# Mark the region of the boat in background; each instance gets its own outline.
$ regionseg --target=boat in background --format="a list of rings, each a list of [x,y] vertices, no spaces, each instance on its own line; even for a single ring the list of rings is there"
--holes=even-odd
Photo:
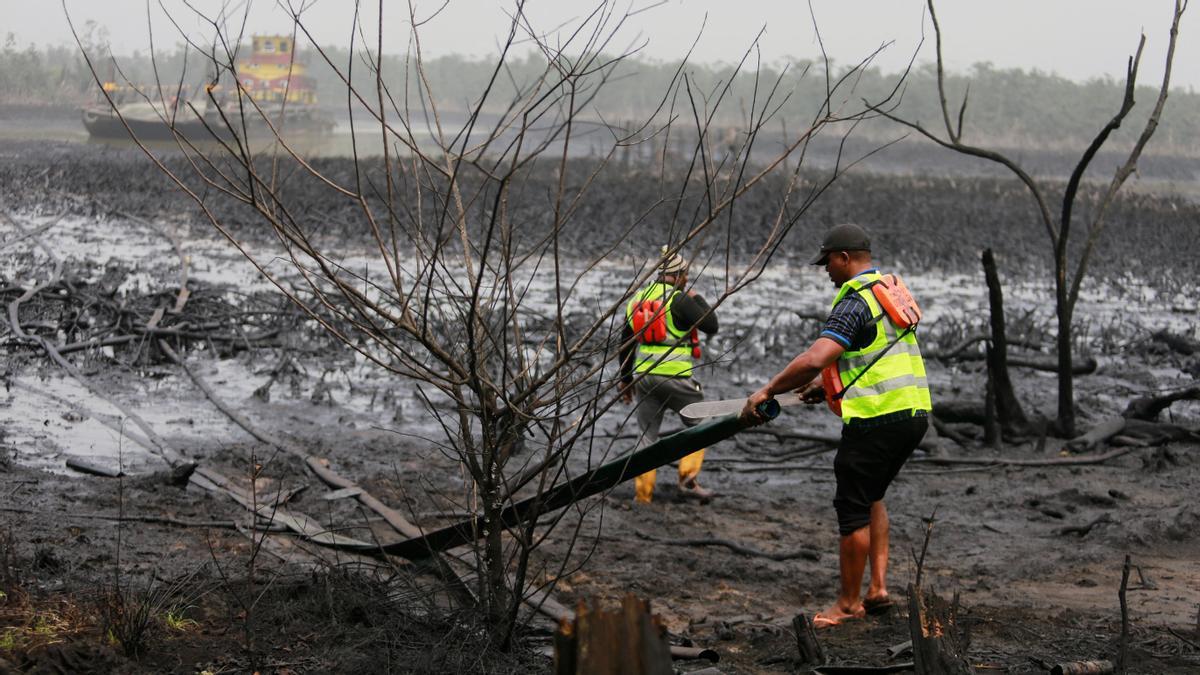
[[[306,66],[297,60],[292,39],[287,35],[253,36],[250,56],[238,60],[235,70],[240,91],[246,98],[239,102],[236,91],[228,91],[221,85],[207,85],[199,96],[188,98],[162,93],[155,99],[149,92],[159,92],[157,87],[136,88],[105,81],[103,100],[82,110],[82,121],[90,136],[105,139],[127,139],[131,135],[140,140],[173,140],[179,135],[193,142],[228,140],[234,137],[266,138],[274,135],[289,136],[294,134],[321,135],[330,133],[334,126],[333,119],[318,108],[315,79],[308,75]]]

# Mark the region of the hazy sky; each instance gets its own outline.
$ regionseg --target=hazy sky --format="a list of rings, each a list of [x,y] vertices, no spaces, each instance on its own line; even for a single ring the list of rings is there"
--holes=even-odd
[[[937,9],[945,35],[944,49],[950,68],[961,70],[976,62],[989,61],[997,67],[1035,68],[1079,80],[1100,76],[1123,77],[1126,59],[1135,50],[1140,30],[1146,30],[1147,45],[1141,82],[1150,84],[1160,79],[1173,0],[942,0]],[[763,60],[774,63],[791,58],[814,58],[820,54],[807,3],[800,0],[621,0],[613,5],[617,15],[634,10],[615,37],[614,47],[646,44],[643,55],[666,60],[680,58],[700,33],[695,61],[731,61],[738,60],[760,29],[766,28],[760,43]],[[877,62],[887,72],[901,69],[919,42],[923,24],[929,37],[917,61],[933,59],[932,31],[921,0],[811,0],[828,54],[841,64],[861,59],[887,40],[895,42]],[[477,56],[493,53],[508,27],[513,0],[450,0],[441,13],[421,27],[423,52],[432,56],[455,52]],[[171,46],[178,40],[176,29],[164,20],[159,0],[65,0],[77,28],[91,18],[107,28],[115,53],[147,48],[147,4],[155,18],[155,44]],[[0,0],[0,38],[13,32],[19,44],[65,44],[71,40],[60,0]],[[309,4],[302,17],[320,43],[347,45],[352,27],[354,0],[290,0],[294,4]],[[591,0],[527,0],[526,11],[537,32],[562,34],[558,27],[578,25],[597,3]],[[1200,88],[1200,33],[1190,32],[1200,25],[1196,8],[1184,18],[1172,82],[1175,86]],[[384,0],[385,52],[403,53],[407,48],[410,29],[407,1]],[[291,26],[276,0],[250,0],[249,32],[287,32]],[[213,33],[178,0],[161,0],[186,31],[205,42]],[[240,15],[244,1],[192,0],[191,5],[210,13],[225,5]],[[413,0],[420,21],[442,6],[444,0]],[[377,0],[368,0],[366,38],[375,44]]]

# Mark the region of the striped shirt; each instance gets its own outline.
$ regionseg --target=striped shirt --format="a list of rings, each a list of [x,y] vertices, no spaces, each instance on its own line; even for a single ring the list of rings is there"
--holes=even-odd
[[[859,351],[869,346],[876,338],[876,327],[869,307],[858,293],[849,293],[833,308],[820,334],[837,342],[848,351]]]

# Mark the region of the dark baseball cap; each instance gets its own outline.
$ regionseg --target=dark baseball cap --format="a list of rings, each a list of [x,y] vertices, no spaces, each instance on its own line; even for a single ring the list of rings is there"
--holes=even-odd
[[[824,265],[828,254],[833,251],[871,250],[869,237],[863,228],[855,224],[841,224],[832,228],[827,232],[819,252],[810,262],[814,265]]]

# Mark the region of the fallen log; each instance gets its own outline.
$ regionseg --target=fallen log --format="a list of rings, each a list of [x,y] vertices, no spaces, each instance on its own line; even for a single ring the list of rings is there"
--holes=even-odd
[[[952,440],[960,446],[965,448],[971,446],[972,440],[950,427],[939,418],[936,414],[930,416],[931,427],[940,435],[948,438]]]
[[[1089,451],[1125,430],[1126,424],[1125,418],[1119,417],[1104,421],[1094,426],[1087,432],[1069,441],[1066,446],[1069,450],[1076,452]]]
[[[1182,335],[1178,335],[1163,329],[1153,333],[1150,337],[1153,341],[1162,343],[1174,351],[1185,356],[1189,356],[1200,352],[1200,343]]]
[[[188,367],[181,357],[164,341],[159,341],[159,346],[168,357],[182,368],[217,408],[239,426],[256,439],[304,461],[306,465],[320,480],[343,496],[356,499],[360,504],[383,518],[397,533],[410,539],[422,537],[423,530],[394,509],[388,506],[352,481],[333,471],[329,466],[327,460],[307,454],[303,449],[258,429],[243,415],[229,407],[195,371]],[[463,580],[463,576],[448,557],[433,558],[433,569],[461,593],[470,597],[471,589]],[[364,552],[370,555],[381,556],[378,543],[363,544],[318,540],[321,544]],[[533,605],[535,609],[556,618],[555,613],[562,607],[547,596],[544,600]]]
[[[1122,415],[1127,418],[1150,421],[1154,420],[1165,409],[1174,403],[1181,400],[1200,400],[1200,386],[1194,386],[1163,395],[1140,397],[1131,401]]]
[[[939,400],[934,403],[933,414],[938,423],[968,423],[982,426],[987,420],[985,403],[981,401],[957,400]]]
[[[115,478],[125,475],[121,469],[97,464],[81,458],[75,457],[70,457],[65,461],[65,465],[69,468],[82,473],[104,477]]]
[[[1135,418],[1117,417],[1101,422],[1084,434],[1066,443],[1067,449],[1076,452],[1092,450],[1104,442],[1114,442],[1120,437],[1125,443],[1143,447],[1150,445],[1158,445],[1171,441],[1192,440],[1200,438],[1200,432],[1178,425],[1162,422],[1154,422]]]
[[[1200,439],[1200,430],[1193,429],[1172,423],[1149,421],[1134,419],[1127,419],[1123,435],[1130,436],[1143,440],[1152,445],[1160,444],[1171,441],[1187,441]]]
[[[1033,354],[1015,355],[1010,353],[1007,360],[1009,366],[1019,367],[1048,372],[1058,372],[1057,354]],[[1094,373],[1098,368],[1098,363],[1094,357],[1084,357],[1074,361],[1072,365],[1072,375],[1085,375]],[[955,360],[970,361],[984,361],[987,357],[985,353],[965,352],[954,357]]]
[[[1115,672],[1113,662],[1106,660],[1100,660],[1098,661],[1080,661],[1055,664],[1050,670],[1050,675],[1108,675]]]
[[[709,648],[693,647],[688,647],[676,645],[671,645],[669,649],[672,660],[705,660],[715,663],[720,661],[719,653],[714,650]]]
[[[926,358],[944,361],[957,358],[970,347],[976,344],[987,341],[990,337],[988,334],[978,333],[966,337],[963,341],[948,349],[936,351],[931,351],[927,354],[923,354]],[[1020,346],[1032,350],[1039,350],[1042,345],[1018,339],[1006,338],[1007,344]]]
[[[187,366],[180,356],[164,341],[159,341],[159,346],[168,357],[185,371],[193,381],[217,408],[245,431],[258,440],[304,461],[308,468],[323,482],[336,490],[352,490],[359,487],[353,482],[339,475],[330,469],[326,461],[308,454],[291,444],[259,430],[242,415],[226,404],[213,390],[204,379]],[[360,489],[354,496],[359,502],[385,519],[392,528],[402,535],[408,537],[419,537],[422,531],[398,512],[384,504],[367,492]]]

